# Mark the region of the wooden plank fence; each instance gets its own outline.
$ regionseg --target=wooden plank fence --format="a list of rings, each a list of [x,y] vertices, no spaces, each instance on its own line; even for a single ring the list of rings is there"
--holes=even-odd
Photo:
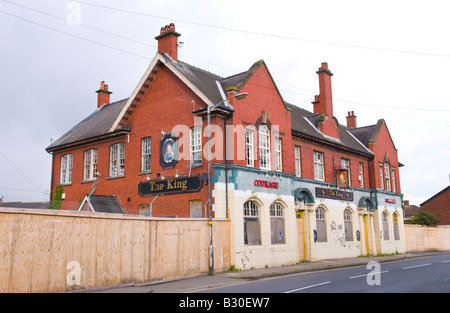
[[[70,211],[36,210],[0,208],[0,292],[61,292],[115,285],[136,284],[154,281],[161,281],[199,275],[208,272],[209,254],[209,225],[207,219],[168,219],[116,214]],[[215,271],[224,271],[230,268],[229,220],[214,220],[213,231],[214,259]]]

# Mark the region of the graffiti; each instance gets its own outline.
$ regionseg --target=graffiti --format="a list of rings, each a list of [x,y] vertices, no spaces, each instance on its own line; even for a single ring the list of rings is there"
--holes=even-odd
[[[335,231],[336,229],[336,224],[333,220],[330,225],[330,229],[331,231]]]
[[[250,260],[250,259],[247,255],[245,251],[243,253],[243,257],[241,257],[242,268],[245,270],[249,264]]]
[[[336,222],[335,221],[331,221],[330,225],[330,229],[331,235],[335,244],[339,244],[343,247],[346,247],[345,232],[344,234],[343,225],[341,224],[336,224]]]

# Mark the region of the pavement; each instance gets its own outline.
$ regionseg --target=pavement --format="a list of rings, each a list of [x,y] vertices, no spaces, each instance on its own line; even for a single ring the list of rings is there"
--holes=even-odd
[[[439,251],[435,252],[425,252],[398,254],[385,256],[376,256],[338,259],[309,262],[307,261],[294,265],[233,271],[220,272],[210,276],[206,274],[192,277],[160,282],[151,282],[139,284],[133,284],[104,287],[80,291],[86,293],[190,293],[199,291],[203,291],[214,288],[229,286],[242,283],[245,281],[261,279],[284,275],[288,275],[350,267],[361,266],[365,266],[371,261],[375,261],[379,263],[400,261],[413,258],[417,258],[442,254],[448,254],[450,251]]]

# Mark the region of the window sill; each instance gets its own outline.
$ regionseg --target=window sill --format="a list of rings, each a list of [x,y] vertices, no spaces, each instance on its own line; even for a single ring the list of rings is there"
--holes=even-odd
[[[112,180],[121,178],[125,178],[125,175],[120,175],[122,176],[112,176],[105,178],[108,180]]]
[[[93,179],[89,180],[85,180],[81,181],[81,184],[90,183],[97,181],[95,180],[97,179]]]
[[[192,168],[203,167],[203,163],[191,164],[188,163],[187,166],[187,168],[191,168],[192,170]]]

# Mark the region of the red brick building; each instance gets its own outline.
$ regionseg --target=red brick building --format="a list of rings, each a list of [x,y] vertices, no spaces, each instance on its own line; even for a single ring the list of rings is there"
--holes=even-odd
[[[420,204],[421,209],[434,213],[437,219],[439,219],[439,225],[450,225],[450,185],[424,202]]]
[[[173,24],[162,28],[157,38],[158,51],[129,98],[110,103],[111,92],[103,81],[99,87],[97,109],[46,149],[53,157],[51,189],[61,184],[64,189],[62,209],[77,210],[86,195],[116,197],[127,214],[143,214],[158,217],[208,217],[208,184],[212,184],[212,204],[214,217],[231,219],[231,237],[234,259],[232,263],[238,267],[271,265],[298,261],[299,252],[296,218],[305,219],[305,256],[310,259],[404,250],[398,153],[383,119],[372,125],[358,128],[354,111],[349,112],[346,126],[339,123],[333,112],[331,81],[332,74],[325,62],[318,70],[320,94],[314,98],[314,113],[284,101],[264,61],[257,61],[247,71],[228,77],[221,77],[178,60],[177,47],[179,34]],[[208,181],[207,110],[211,108],[212,181]],[[247,99],[237,100],[240,94],[248,94]],[[273,252],[274,247],[284,247],[278,252]]]

